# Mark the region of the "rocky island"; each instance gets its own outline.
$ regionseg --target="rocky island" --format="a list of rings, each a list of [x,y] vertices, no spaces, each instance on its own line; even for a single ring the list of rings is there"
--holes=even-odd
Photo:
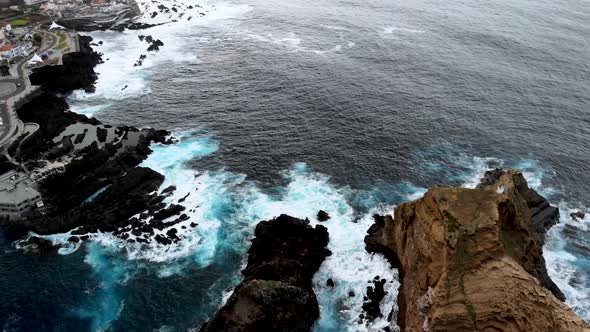
[[[297,219],[286,215],[282,215],[272,220],[260,222],[256,228],[255,237],[249,250],[248,264],[242,272],[244,279],[235,289],[225,305],[202,327],[201,332],[226,331],[309,331],[319,315],[319,306],[312,288],[312,278],[326,257],[332,253],[326,248],[329,241],[327,229],[321,225],[311,227],[308,220]]]
[[[385,254],[400,273],[401,286],[399,291],[397,321],[402,331],[590,331],[585,322],[563,303],[564,296],[548,276],[542,252],[545,232],[558,221],[559,211],[528,186],[520,172],[495,170],[487,173],[477,189],[441,187],[432,188],[419,200],[402,204],[395,209],[395,216],[375,216],[376,222],[369,230],[365,240],[367,251]]]

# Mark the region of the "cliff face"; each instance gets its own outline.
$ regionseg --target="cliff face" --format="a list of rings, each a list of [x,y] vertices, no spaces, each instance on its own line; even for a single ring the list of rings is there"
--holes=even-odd
[[[244,279],[236,288],[226,304],[215,314],[211,320],[203,325],[201,331],[309,331],[319,315],[319,306],[312,288],[312,278],[325,258],[331,252],[326,248],[329,239],[327,229],[319,224],[314,228],[310,226],[308,221],[282,215],[275,219],[261,222],[256,228],[255,238],[249,251],[248,265],[242,272]]]
[[[504,331],[589,331],[588,326],[561,301],[563,295],[547,275],[542,252],[543,239],[547,228],[554,224],[559,215],[557,209],[550,206],[546,200],[527,186],[522,174],[512,171],[498,173],[477,189],[453,188],[432,188],[421,199],[398,206],[395,210],[395,220],[391,216],[377,217],[365,240],[368,251],[385,253],[400,270],[401,285],[398,300],[399,307],[398,322],[403,331],[464,331],[469,330]]]

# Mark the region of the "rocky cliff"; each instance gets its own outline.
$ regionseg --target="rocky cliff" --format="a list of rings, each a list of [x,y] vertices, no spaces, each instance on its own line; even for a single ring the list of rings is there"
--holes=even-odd
[[[399,309],[398,323],[403,331],[589,331],[588,326],[563,303],[563,295],[547,275],[542,250],[545,231],[558,220],[559,211],[529,187],[520,172],[497,170],[487,173],[478,189],[432,187],[421,199],[398,206],[395,210],[395,220],[390,216],[376,217],[376,222],[369,230],[365,240],[368,251],[384,253],[400,271],[401,285],[398,298]]]
[[[252,245],[249,251],[248,264],[242,272],[244,279],[236,288],[227,302],[202,328],[202,332],[223,331],[309,331],[319,315],[319,306],[312,288],[312,278],[325,258],[330,252],[326,247],[329,240],[327,229],[319,224],[314,228],[310,226],[308,221],[282,215],[270,221],[263,221],[257,225]]]

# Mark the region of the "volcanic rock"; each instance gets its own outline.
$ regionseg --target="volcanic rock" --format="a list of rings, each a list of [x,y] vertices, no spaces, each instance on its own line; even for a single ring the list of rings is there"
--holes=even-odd
[[[366,314],[364,317],[369,320],[374,320],[382,315],[380,308],[380,304],[386,293],[384,287],[386,281],[385,279],[381,279],[377,276],[372,280],[373,286],[368,286],[366,296],[363,298],[366,298],[362,306],[363,309]]]
[[[585,213],[581,211],[578,211],[570,213],[570,217],[575,220],[581,220],[585,218]]]
[[[59,247],[53,246],[52,242],[48,240],[34,236],[20,242],[20,246],[29,252],[40,254],[49,253],[55,253]]]
[[[319,315],[319,306],[312,288],[312,277],[330,251],[326,248],[329,239],[327,229],[319,224],[314,228],[310,226],[308,221],[282,215],[270,221],[263,221],[258,224],[249,254],[247,267],[242,271],[245,280],[237,286],[225,305],[200,329],[205,332],[216,331],[309,331]]]
[[[480,184],[478,184],[477,188],[483,188],[487,186],[495,184],[500,177],[504,174],[504,170],[500,168],[497,168],[493,170],[489,170],[484,173],[484,178],[483,176],[480,180]]]
[[[317,215],[317,220],[321,222],[322,222],[326,221],[330,219],[330,217],[328,213],[322,210],[320,210]]]
[[[399,313],[397,318],[401,331],[466,331],[470,330],[519,331],[588,331],[588,326],[563,303],[563,295],[547,275],[542,249],[546,228],[553,224],[558,215],[545,199],[529,188],[521,172],[507,171],[491,184],[487,180],[482,189],[450,188],[439,187],[430,189],[421,199],[400,205],[395,210],[395,220],[390,216],[376,218],[365,239],[368,251],[383,253],[400,272],[401,285],[398,297]]]
[[[80,48],[79,52],[63,54],[62,59],[63,65],[45,66],[34,69],[30,77],[31,85],[40,85],[48,90],[63,93],[67,93],[73,90],[79,89],[83,89],[88,92],[92,92],[95,90],[94,86],[97,76],[93,69],[98,64],[102,62],[100,54],[93,52],[90,46],[92,38],[87,36],[78,36]]]

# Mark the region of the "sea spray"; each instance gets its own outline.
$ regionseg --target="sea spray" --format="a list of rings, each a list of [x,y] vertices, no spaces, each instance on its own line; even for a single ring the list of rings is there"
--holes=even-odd
[[[162,24],[147,29],[139,30],[128,30],[123,32],[111,31],[98,31],[89,33],[95,43],[104,42],[93,46],[94,51],[103,53],[104,63],[97,66],[95,70],[99,75],[94,93],[87,93],[83,91],[75,91],[69,100],[73,104],[104,101],[108,106],[108,101],[134,98],[151,93],[150,81],[154,78],[157,66],[173,63],[198,63],[198,49],[194,48],[195,42],[205,29],[232,29],[235,24],[234,18],[241,17],[251,9],[248,5],[236,5],[223,2],[199,2],[199,6],[190,0],[172,1],[160,1],[156,2],[140,0],[138,2],[144,13],[139,22],[151,24]],[[160,39],[165,45],[157,52],[147,52],[148,44],[140,39],[142,35]],[[155,17],[151,17],[152,12],[159,12],[158,5],[164,5],[170,8],[174,6],[184,8],[192,5],[193,9],[182,9],[178,13],[160,14]],[[142,54],[147,56],[140,66],[135,65]],[[181,19],[177,18],[185,11]]]
[[[214,264],[219,272],[206,295],[210,304],[219,306],[239,281],[249,242],[256,224],[284,213],[300,218],[308,218],[312,224],[317,224],[316,214],[320,209],[328,212],[331,218],[322,224],[328,228],[330,235],[329,249],[334,253],[322,265],[314,277],[313,286],[320,305],[321,317],[315,326],[316,331],[352,330],[371,331],[389,326],[395,329],[395,325],[387,320],[389,314],[397,312],[396,296],[399,285],[397,273],[381,255],[370,255],[364,249],[364,237],[372,222],[372,214],[393,213],[393,205],[418,198],[427,190],[408,182],[381,186],[379,190],[362,191],[334,185],[328,176],[314,172],[305,163],[297,163],[281,174],[287,184],[264,192],[243,175],[222,170],[196,171],[188,165],[193,161],[214,156],[220,145],[211,135],[200,132],[187,132],[179,135],[179,142],[174,145],[152,145],[153,152],[142,165],[160,171],[166,178],[160,190],[172,185],[177,188],[164,202],[185,205],[189,220],[174,226],[179,229],[180,241],[167,246],[151,241],[147,244],[130,244],[110,234],[91,235],[87,259],[101,283],[100,292],[92,298],[90,308],[82,308],[79,313],[92,319],[97,327],[106,326],[115,319],[124,306],[120,288],[139,267],[155,270],[158,277],[165,278],[193,269],[206,269]],[[568,302],[578,313],[587,311],[587,281],[584,277],[583,261],[567,248],[560,224],[550,231],[545,249],[549,272],[567,296]],[[492,158],[468,158],[457,162],[456,170],[449,173],[453,181],[461,181],[466,187],[473,187],[486,169],[503,161]],[[363,299],[370,280],[377,276],[388,281],[385,285],[386,295],[380,304],[382,316],[371,322],[361,319]],[[525,160],[518,163],[534,188],[543,193],[543,171],[538,170],[534,161]],[[53,241],[66,243],[68,234],[49,237]],[[334,287],[327,286],[327,279],[333,279]],[[562,213],[562,224],[569,222]],[[580,224],[587,228],[587,219]],[[197,227],[187,227],[196,222]]]
[[[91,320],[92,331],[103,331],[108,329],[113,321],[117,319],[124,307],[123,292],[122,287],[131,277],[131,272],[128,265],[125,260],[118,257],[116,248],[103,246],[97,243],[89,243],[85,262],[93,267],[93,274],[98,283],[95,287],[87,289],[86,293],[88,296],[88,305],[77,310],[76,313],[79,317]]]

